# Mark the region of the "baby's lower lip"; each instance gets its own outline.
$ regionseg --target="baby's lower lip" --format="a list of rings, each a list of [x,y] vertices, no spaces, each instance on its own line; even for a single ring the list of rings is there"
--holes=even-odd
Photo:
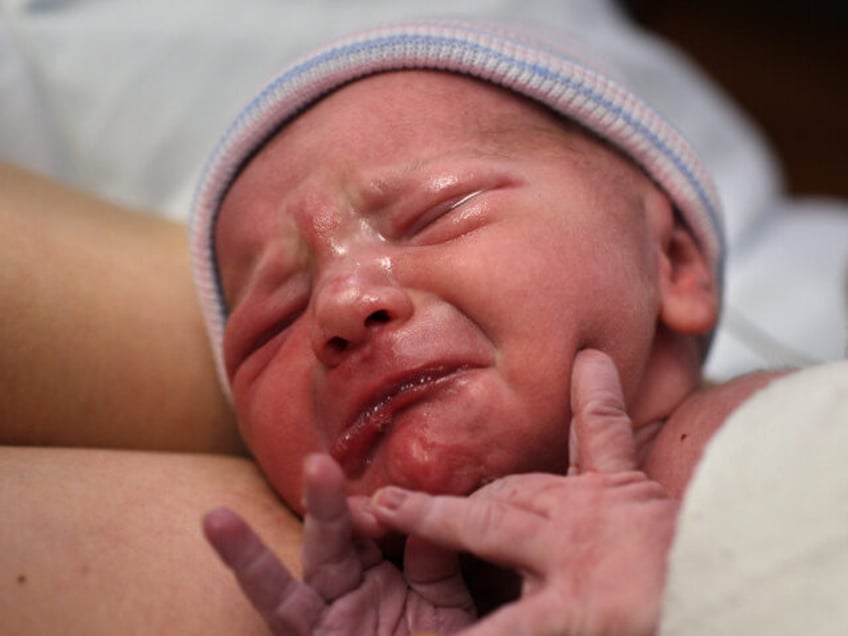
[[[466,370],[465,366],[457,369],[428,371],[402,384],[387,397],[361,414],[351,426],[336,440],[330,452],[350,478],[360,477],[368,465],[373,448],[379,439],[391,426],[393,421],[399,414],[437,392]]]

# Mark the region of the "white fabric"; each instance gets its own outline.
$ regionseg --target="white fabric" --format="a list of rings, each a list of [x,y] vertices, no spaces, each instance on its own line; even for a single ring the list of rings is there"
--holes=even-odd
[[[848,583],[848,360],[808,369],[774,382],[735,412],[707,448],[686,495],[672,552],[661,634],[667,636],[745,635],[764,634],[771,636],[813,634],[819,636],[848,634],[848,603],[844,602]]]
[[[708,365],[708,375],[717,379],[784,359],[834,360],[845,351],[848,244],[848,208],[843,201],[817,205],[813,215],[799,214],[813,204],[789,200],[782,194],[780,173],[772,153],[754,125],[678,51],[633,27],[611,0],[309,0],[0,0],[0,157],[125,204],[184,219],[199,170],[225,126],[257,88],[296,55],[329,39],[372,23],[435,14],[486,14],[508,19],[540,21],[554,29],[566,23],[592,36],[623,68],[630,86],[684,131],[714,175],[725,206],[730,260],[727,272],[729,310]]]
[[[0,156],[120,201],[184,218],[196,174],[226,125],[264,82],[293,58],[332,38],[374,23],[430,15],[490,15],[510,20],[539,22],[555,30],[558,25],[574,25],[615,58],[638,93],[685,132],[712,170],[726,206],[730,237],[741,234],[765,208],[764,203],[777,191],[779,180],[769,150],[752,124],[700,73],[675,50],[633,28],[611,0],[371,0],[357,2],[281,0],[75,0],[0,0],[0,71],[4,100],[0,100]]]
[[[770,214],[730,253],[725,294],[725,307],[722,326],[718,331],[707,367],[707,375],[714,379],[723,380],[756,368],[795,367],[838,359],[848,354],[848,205],[843,201],[820,199],[776,202]]]

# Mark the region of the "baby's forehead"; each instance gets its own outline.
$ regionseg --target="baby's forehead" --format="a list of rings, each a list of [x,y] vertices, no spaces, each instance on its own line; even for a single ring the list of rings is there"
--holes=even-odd
[[[572,121],[527,98],[480,80],[442,71],[395,71],[360,79],[325,96],[280,129],[247,161],[226,193],[216,229],[224,235],[253,221],[248,211],[272,203],[256,199],[271,191],[271,196],[293,195],[323,161],[341,136],[355,137],[355,158],[343,169],[350,170],[357,200],[391,196],[435,165],[474,159],[484,168],[487,160],[534,158],[541,153],[567,153],[585,157],[608,149],[606,144]],[[269,174],[279,188],[268,188]],[[314,209],[320,209],[320,201],[308,201]],[[227,212],[239,209],[237,216]]]
[[[443,147],[472,145],[481,152],[507,151],[537,146],[548,140],[569,148],[569,141],[587,141],[590,137],[584,128],[532,99],[484,81],[452,72],[428,70],[407,70],[378,73],[349,83],[324,96],[278,130],[257,154],[271,154],[275,146],[300,136],[312,142],[309,147],[334,140],[321,138],[322,133],[332,135],[355,133],[358,128],[366,129],[375,121],[396,133],[406,131],[409,142],[417,144],[439,142]],[[366,156],[371,152],[383,153],[388,169],[393,165],[394,148],[380,136],[370,136],[364,131],[359,138],[358,153]],[[298,157],[289,155],[284,158],[294,166],[298,166]]]
[[[356,135],[356,158],[363,163],[361,180],[379,187],[411,172],[410,164],[432,161],[440,156],[450,157],[454,153],[478,154],[480,158],[524,155],[541,151],[588,153],[609,145],[575,122],[526,97],[478,79],[443,71],[421,70],[380,73],[354,81],[323,97],[276,131],[244,165],[230,187],[227,196],[244,181],[253,178],[258,170],[271,168],[275,173],[295,183],[309,175],[315,162],[342,136]],[[397,147],[398,139],[408,145]],[[410,147],[417,155],[410,159]],[[376,130],[392,134],[372,134]]]
[[[348,170],[343,188],[352,199],[367,207],[414,189],[418,181],[436,176],[439,169],[447,173],[473,160],[478,170],[485,170],[488,162],[507,160],[515,162],[555,154],[568,154],[574,161],[603,163],[603,169],[592,172],[591,179],[603,179],[614,173],[616,164],[624,164],[634,171],[642,172],[630,161],[580,125],[530,99],[484,81],[443,71],[397,71],[374,75],[349,84],[322,98],[278,131],[249,160],[227,192],[217,223],[217,247],[240,246],[239,252],[253,252],[277,234],[267,218],[259,221],[255,212],[284,202],[318,215],[327,201],[320,200],[324,192],[331,193],[334,188],[301,188],[302,184],[310,180],[317,165],[326,166],[326,158],[342,134],[355,138],[355,156],[338,170]],[[230,249],[221,249],[219,264],[226,263]],[[307,200],[295,203],[307,190]]]

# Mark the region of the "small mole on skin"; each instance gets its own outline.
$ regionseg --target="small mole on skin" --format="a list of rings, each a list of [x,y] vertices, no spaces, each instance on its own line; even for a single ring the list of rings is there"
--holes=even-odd
[[[681,434],[680,439],[681,442],[685,441],[688,435],[686,433],[682,433],[684,434]]]
[[[17,577],[17,582],[19,585],[23,585],[27,583],[27,578],[25,574],[19,574]]]

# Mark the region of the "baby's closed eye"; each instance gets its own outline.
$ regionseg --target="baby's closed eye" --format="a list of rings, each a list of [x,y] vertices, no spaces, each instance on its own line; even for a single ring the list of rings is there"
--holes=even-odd
[[[302,277],[296,276],[266,297],[246,300],[235,309],[229,318],[225,332],[224,347],[225,362],[229,374],[232,375],[238,367],[269,346],[277,344],[287,335],[290,329],[304,313],[309,302],[309,288],[295,281]]]

